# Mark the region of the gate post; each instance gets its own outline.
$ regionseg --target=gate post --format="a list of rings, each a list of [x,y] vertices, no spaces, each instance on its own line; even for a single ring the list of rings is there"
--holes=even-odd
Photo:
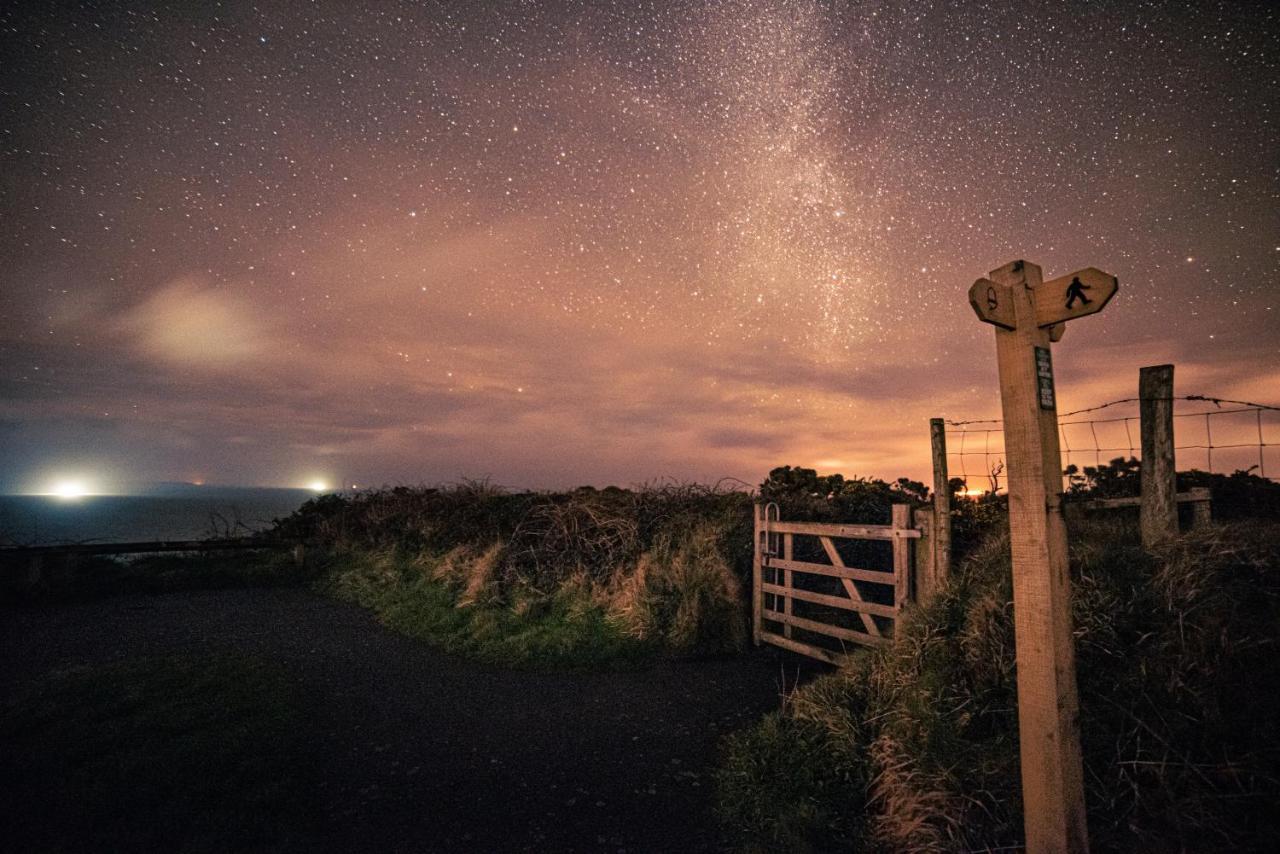
[[[761,541],[764,529],[763,521],[764,507],[760,502],[755,502],[753,506],[753,553],[752,576],[752,634],[754,646],[760,646],[762,642],[763,579],[762,562],[762,546]]]
[[[891,508],[893,533],[892,543],[894,578],[895,610],[900,614],[910,596],[910,547],[906,537],[901,534],[911,527],[911,507],[907,504],[893,504]]]
[[[938,572],[936,539],[937,531],[934,508],[920,507],[912,510],[912,522],[915,528],[921,531],[921,537],[914,541],[913,550],[914,556],[912,597],[915,602],[923,605],[931,599],[941,585],[941,578]]]

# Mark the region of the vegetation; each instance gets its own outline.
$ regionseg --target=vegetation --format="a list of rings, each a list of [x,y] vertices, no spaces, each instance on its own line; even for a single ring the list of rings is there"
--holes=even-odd
[[[311,577],[310,571],[295,564],[289,556],[277,551],[258,551],[210,552],[198,554],[161,554],[122,559],[87,556],[51,556],[43,559],[38,573],[32,573],[26,559],[0,563],[0,602],[13,601],[84,599],[123,593],[162,593],[182,590],[290,586],[306,583]]]
[[[0,828],[8,850],[278,850],[323,818],[301,749],[306,706],[288,675],[256,659],[219,656],[148,659],[56,672],[0,706],[0,779],[6,801]]]
[[[1273,655],[1280,631],[1280,527],[1273,523],[1221,526],[1186,535],[1152,556],[1142,552],[1131,524],[1115,520],[1091,522],[1073,538],[1072,564],[1085,771],[1090,825],[1095,850],[1254,850],[1279,831],[1271,806],[1280,794],[1280,661]],[[728,740],[718,782],[721,814],[749,849],[795,851],[832,849],[945,851],[998,849],[1019,844],[1021,829],[1010,570],[1007,538],[997,533],[963,563],[949,586],[931,604],[908,615],[893,649],[863,655],[856,666],[805,685],[759,725]]]
[[[1247,470],[1239,470],[1229,475],[1193,470],[1177,473],[1177,489],[1183,491],[1198,487],[1208,488],[1212,496],[1212,511],[1214,518],[1221,520],[1256,518],[1271,519],[1280,518],[1280,483],[1253,474],[1255,466]],[[1135,458],[1117,457],[1105,465],[1078,467],[1071,464],[1064,472],[1069,480],[1068,496],[1088,498],[1134,497],[1141,494],[1141,462]]]
[[[388,626],[482,660],[514,666],[604,666],[633,661],[645,654],[715,653],[743,648],[747,634],[746,591],[751,559],[751,498],[744,492],[688,485],[651,486],[633,490],[583,488],[565,493],[508,493],[485,484],[465,483],[454,487],[419,489],[400,488],[345,497],[329,496],[310,502],[277,527],[285,537],[307,537],[327,552],[321,584],[326,591],[373,609]]]

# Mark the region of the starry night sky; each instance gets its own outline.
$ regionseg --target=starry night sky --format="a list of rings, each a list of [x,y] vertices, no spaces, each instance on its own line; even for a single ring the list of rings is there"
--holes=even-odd
[[[1179,391],[1280,403],[1280,13],[1270,4],[697,2],[478,3],[268,2],[6,5],[0,15],[0,488],[28,489],[61,472],[87,472],[102,484],[161,479],[253,484],[427,482],[484,476],[513,487],[737,476],[752,482],[784,462],[886,478],[927,473],[929,417],[980,418],[998,414],[993,335],[965,302],[973,279],[1017,257],[1040,263],[1048,279],[1093,264],[1119,276],[1122,291],[1103,314],[1073,322],[1054,354],[1062,410],[1134,395],[1139,365],[1176,362]]]

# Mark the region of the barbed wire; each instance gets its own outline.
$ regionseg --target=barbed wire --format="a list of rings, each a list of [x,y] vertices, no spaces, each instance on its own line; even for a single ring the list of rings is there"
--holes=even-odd
[[[1145,398],[1154,401],[1212,403],[1215,409],[1198,412],[1173,414],[1174,419],[1204,418],[1204,441],[1175,445],[1174,451],[1204,451],[1207,471],[1214,472],[1214,452],[1257,448],[1256,462],[1245,471],[1257,469],[1260,476],[1267,477],[1266,448],[1280,446],[1280,442],[1267,442],[1263,419],[1263,412],[1280,412],[1280,406],[1196,394],[1163,398]],[[1136,442],[1132,422],[1140,422],[1139,415],[1087,419],[1061,420],[1100,411],[1120,405],[1142,403],[1144,398],[1130,397],[1060,414],[1058,425],[1065,465],[1091,457],[1095,466],[1101,467],[1103,454],[1125,453],[1132,458],[1140,457],[1140,440]],[[993,492],[1000,491],[999,479],[1004,470],[1003,419],[981,419],[961,420],[943,419],[946,426],[960,429],[945,430],[947,436],[959,436],[959,448],[955,451],[948,450],[947,457],[958,457],[961,479],[968,485],[969,477],[967,457],[983,457],[983,477],[988,478]],[[1214,443],[1212,419],[1216,416],[1236,415],[1253,412],[1257,440],[1240,441],[1239,431],[1228,441]],[[1098,434],[1099,425],[1118,425],[1124,428],[1123,444],[1105,444]],[[1076,446],[1072,445],[1068,427],[1087,429],[1088,440],[1082,444],[1078,433]],[[970,450],[970,438],[981,435],[982,450]],[[999,434],[1001,448],[994,451],[991,447],[992,434]]]

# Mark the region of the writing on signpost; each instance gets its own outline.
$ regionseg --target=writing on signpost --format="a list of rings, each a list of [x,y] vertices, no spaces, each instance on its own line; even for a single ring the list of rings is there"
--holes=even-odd
[[[1038,396],[1040,408],[1044,410],[1052,410],[1056,409],[1050,348],[1036,346],[1035,351],[1035,361],[1038,386]]]

